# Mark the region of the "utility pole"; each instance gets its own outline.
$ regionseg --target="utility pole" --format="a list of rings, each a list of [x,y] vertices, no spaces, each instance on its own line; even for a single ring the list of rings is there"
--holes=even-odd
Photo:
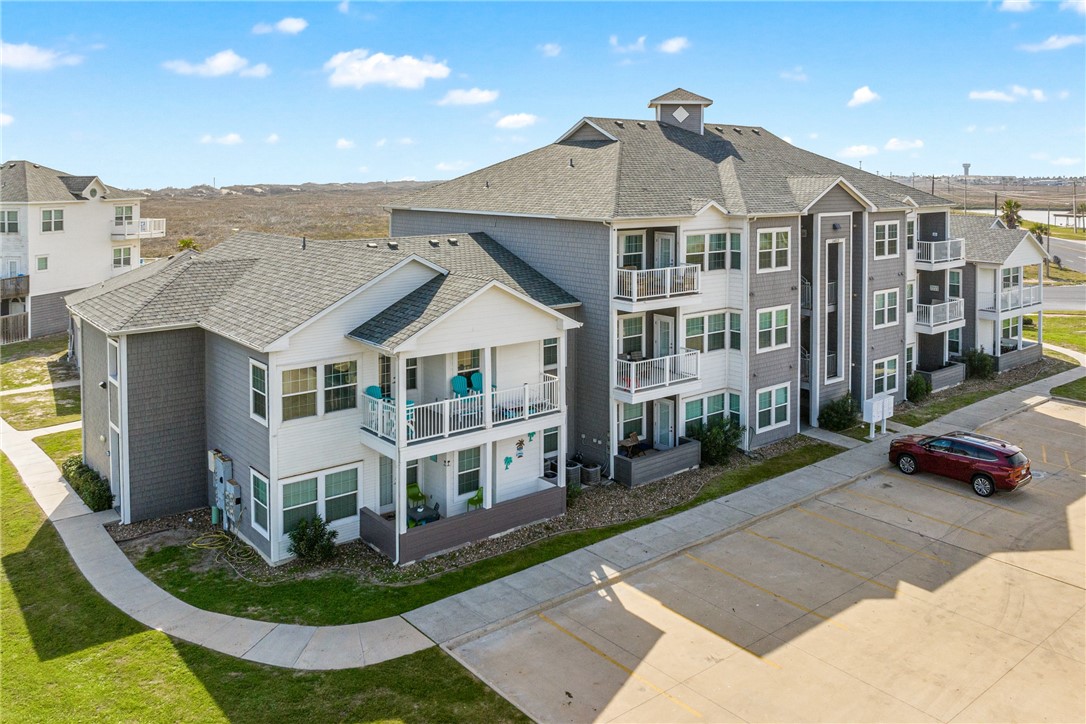
[[[935,175],[931,175],[931,194],[934,195],[935,193],[935,179],[936,179]]]
[[[993,208],[994,215],[999,216],[998,207],[999,209],[998,193],[994,193],[994,197]]]
[[[1073,195],[1072,210],[1073,228],[1074,232],[1078,232],[1077,184],[1077,179],[1073,181]]]
[[[963,168],[965,177],[965,199],[963,207],[967,214],[968,212],[968,195],[969,187],[968,189],[969,179],[969,172],[971,164],[969,163],[962,163]]]

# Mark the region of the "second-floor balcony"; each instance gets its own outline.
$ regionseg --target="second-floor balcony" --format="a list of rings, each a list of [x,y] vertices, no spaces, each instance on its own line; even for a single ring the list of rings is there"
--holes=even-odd
[[[685,264],[677,266],[648,269],[620,268],[616,270],[616,298],[633,303],[669,299],[676,297],[695,295],[700,294],[700,266],[696,264]]]
[[[111,223],[111,235],[114,240],[131,239],[141,239],[160,238],[166,235],[166,219],[143,218],[135,221],[115,221]]]
[[[0,298],[7,299],[25,297],[29,295],[29,276],[24,275],[22,276],[16,276],[0,279]]]
[[[631,358],[618,360],[616,385],[619,390],[633,394],[654,389],[669,388],[677,384],[697,381],[700,376],[700,353],[696,350],[682,348],[678,354],[669,355],[646,359]]]
[[[1006,289],[999,292],[978,292],[978,310],[982,312],[995,313],[1010,311],[1036,306],[1042,304],[1042,289],[1040,285],[1027,285]]]
[[[964,239],[957,238],[938,241],[916,241],[916,265],[918,269],[933,271],[959,267],[964,266],[965,262],[964,247]]]
[[[964,300],[960,298],[953,298],[948,301],[928,304],[917,304],[915,328],[917,332],[925,334],[933,334],[957,328],[964,326]]]

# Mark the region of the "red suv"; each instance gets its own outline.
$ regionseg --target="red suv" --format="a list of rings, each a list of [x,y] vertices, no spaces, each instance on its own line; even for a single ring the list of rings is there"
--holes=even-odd
[[[941,436],[907,435],[893,439],[889,451],[889,460],[903,472],[910,475],[918,471],[928,472],[971,483],[975,492],[982,497],[991,496],[996,489],[1012,491],[1031,483],[1030,461],[1018,447],[998,439],[974,433],[953,432]]]

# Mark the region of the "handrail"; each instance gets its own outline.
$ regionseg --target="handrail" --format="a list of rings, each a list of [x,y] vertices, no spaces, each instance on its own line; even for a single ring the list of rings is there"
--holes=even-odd
[[[684,264],[683,265],[642,270],[632,269],[617,269],[616,297],[636,301],[692,294],[700,292],[700,264]]]
[[[960,260],[964,259],[964,239],[959,238],[937,241],[917,241],[917,260],[932,263],[937,263]]]
[[[696,350],[682,348],[678,354],[664,356],[637,361],[618,359],[617,388],[632,392],[698,379],[700,375],[700,353]]]
[[[984,292],[978,294],[978,308],[987,311],[997,311],[996,301],[998,296],[999,307],[998,311],[1005,311],[1017,309],[1042,303],[1042,285],[1026,285],[996,292]]]
[[[811,281],[806,278],[801,276],[801,308],[806,309],[812,309],[812,299],[813,293]]]
[[[916,323],[920,325],[935,327],[964,319],[964,300],[960,298],[954,298],[946,302],[934,304],[918,304]]]

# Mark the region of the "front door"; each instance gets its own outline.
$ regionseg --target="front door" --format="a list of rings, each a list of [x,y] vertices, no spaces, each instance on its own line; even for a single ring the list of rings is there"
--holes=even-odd
[[[654,268],[666,268],[675,266],[675,234],[670,232],[656,232],[654,235]]]
[[[654,332],[654,357],[659,358],[675,354],[674,326],[675,322],[674,318],[669,316],[657,314],[653,316],[654,322],[653,326]]]
[[[673,448],[674,430],[674,402],[669,399],[661,399],[654,402],[654,447],[660,450]]]

